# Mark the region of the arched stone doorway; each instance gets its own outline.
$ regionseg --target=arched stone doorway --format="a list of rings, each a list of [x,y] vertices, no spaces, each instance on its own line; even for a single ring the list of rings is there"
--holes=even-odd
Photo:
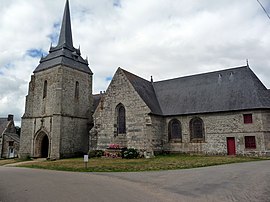
[[[48,137],[49,136],[45,135],[42,140],[41,145],[41,157],[43,158],[47,158],[48,156],[49,142]]]
[[[38,158],[45,158],[49,157],[49,151],[50,145],[48,136],[45,132],[41,131],[43,132],[39,132],[36,136],[35,141],[35,149],[34,147],[35,154],[34,156]]]

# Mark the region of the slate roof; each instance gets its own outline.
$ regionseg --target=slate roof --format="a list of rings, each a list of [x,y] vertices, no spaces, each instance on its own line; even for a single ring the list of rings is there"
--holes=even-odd
[[[123,71],[130,82],[139,95],[148,106],[152,112],[153,113],[158,114],[162,114],[161,107],[160,109],[159,103],[156,96],[155,91],[153,87],[152,83],[127,71],[122,69],[122,71]]]
[[[93,95],[93,111],[95,111],[101,99],[102,94],[101,96],[101,94],[97,94]]]
[[[216,112],[240,110],[255,109],[263,109],[265,108],[270,109],[270,97],[267,89],[248,66],[244,66],[242,67],[234,68],[218,71],[173,79],[153,83],[156,95],[161,107],[163,115],[169,115],[188,114],[201,113]]]
[[[9,122],[7,119],[8,118],[0,118],[0,135],[3,133]]]
[[[18,134],[14,133],[5,133],[5,135],[11,138],[18,143],[20,142],[20,138]]]
[[[93,74],[92,73],[88,65],[88,61],[83,59],[81,56],[80,49],[73,48],[73,44],[71,26],[70,15],[69,4],[68,0],[66,2],[61,29],[59,37],[58,44],[56,47],[51,47],[47,56],[43,58],[44,57],[41,58],[40,63],[34,71],[34,73],[36,73],[53,67],[59,65],[63,65],[89,74]]]
[[[189,76],[155,82],[152,83],[133,74],[124,70],[123,71],[133,86],[140,96],[149,107],[153,114],[166,116],[218,112],[255,109],[270,109],[270,90],[267,89],[248,66],[242,66],[213,72]]]

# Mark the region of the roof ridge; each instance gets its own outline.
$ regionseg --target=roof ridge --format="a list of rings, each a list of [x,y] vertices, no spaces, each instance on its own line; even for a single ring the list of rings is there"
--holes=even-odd
[[[250,68],[247,66],[241,66],[237,67],[230,68],[219,70],[209,72],[194,74],[192,75],[182,76],[174,78],[162,80],[153,82],[153,83],[157,83],[162,82],[174,80],[184,78],[194,77],[197,76],[201,76],[210,74],[222,72],[232,70],[240,69],[245,68]]]
[[[163,115],[171,115],[203,113],[227,111],[253,109],[260,109],[265,108],[270,109],[270,96],[265,87],[252,70],[249,67],[245,66],[244,67],[232,68],[214,72],[181,78],[160,82],[156,82],[153,84],[155,89],[156,95],[162,109]]]
[[[124,73],[127,72],[125,73],[131,74],[131,75],[143,80],[148,82],[151,83],[151,81],[149,81],[139,76],[124,69],[120,67],[119,67]]]

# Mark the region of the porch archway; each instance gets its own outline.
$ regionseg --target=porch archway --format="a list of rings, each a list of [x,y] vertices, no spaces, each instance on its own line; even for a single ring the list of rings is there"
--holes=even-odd
[[[40,132],[36,135],[35,142],[34,146],[35,144],[34,152],[35,152],[34,156],[38,158],[45,158],[49,157],[50,145],[50,143],[48,135],[43,131]]]

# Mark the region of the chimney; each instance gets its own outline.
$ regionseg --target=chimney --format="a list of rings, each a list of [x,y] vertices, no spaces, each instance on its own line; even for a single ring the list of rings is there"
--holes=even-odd
[[[13,117],[15,117],[11,114],[8,114],[8,116],[7,120],[9,121],[13,121]]]

